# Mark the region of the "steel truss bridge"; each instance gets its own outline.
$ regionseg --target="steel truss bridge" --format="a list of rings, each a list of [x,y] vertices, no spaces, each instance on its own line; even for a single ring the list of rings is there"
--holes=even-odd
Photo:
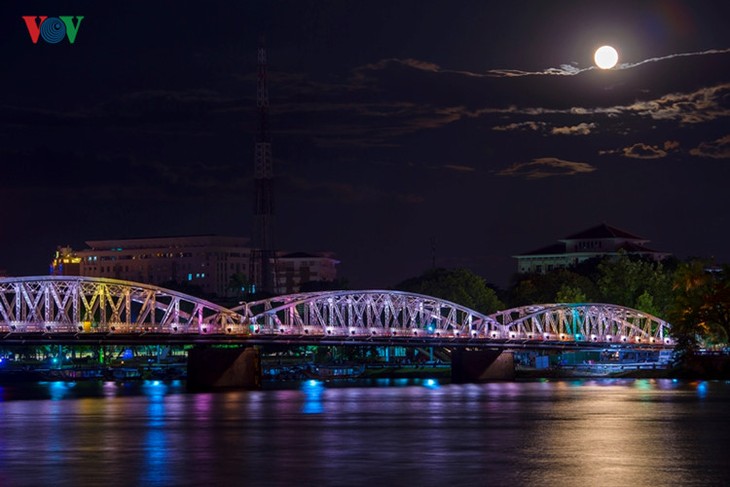
[[[374,345],[523,348],[605,348],[611,346],[654,349],[671,348],[675,344],[669,334],[670,325],[657,317],[622,306],[595,303],[545,304],[520,307],[485,315],[455,303],[428,296],[398,291],[371,290],[314,292],[288,295],[246,303],[231,309],[192,296],[151,285],[105,278],[43,276],[0,279],[0,344],[91,344],[196,343]]]

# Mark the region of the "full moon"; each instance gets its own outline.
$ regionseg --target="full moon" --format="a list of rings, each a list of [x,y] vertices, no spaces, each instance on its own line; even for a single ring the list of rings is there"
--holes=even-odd
[[[617,64],[618,58],[618,53],[613,47],[609,46],[603,46],[596,50],[594,55],[594,59],[597,66],[602,69],[608,69],[612,68]]]

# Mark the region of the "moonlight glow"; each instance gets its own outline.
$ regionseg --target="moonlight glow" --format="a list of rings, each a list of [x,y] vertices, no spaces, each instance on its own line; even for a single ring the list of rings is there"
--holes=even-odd
[[[617,64],[618,58],[618,53],[613,47],[609,46],[603,46],[596,50],[594,55],[594,59],[597,66],[602,69],[608,69],[612,68]]]

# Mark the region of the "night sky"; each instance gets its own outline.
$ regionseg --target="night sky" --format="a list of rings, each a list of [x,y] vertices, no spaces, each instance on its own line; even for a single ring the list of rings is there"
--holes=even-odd
[[[677,255],[714,257],[718,263],[730,261],[730,27],[730,2],[706,1],[373,1],[95,1],[49,2],[5,0],[0,4],[0,51],[3,60],[0,97],[0,191],[4,210],[0,228],[0,267],[13,275],[46,274],[53,251],[61,243],[80,248],[87,239],[210,234],[251,236],[254,139],[256,131],[256,50],[262,34],[267,44],[277,213],[276,244],[279,249],[334,252],[351,287],[387,287],[430,268],[434,247],[437,266],[470,268],[496,284],[506,285],[517,264],[511,256],[553,243],[558,239],[604,222],[650,239],[650,247]],[[23,15],[84,15],[74,43],[32,43]],[[604,71],[593,67],[593,51],[607,43],[619,50],[619,67]]]

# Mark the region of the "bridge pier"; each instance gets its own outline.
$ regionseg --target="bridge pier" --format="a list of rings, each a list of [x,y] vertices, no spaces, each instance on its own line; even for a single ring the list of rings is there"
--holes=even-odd
[[[514,380],[515,376],[515,372],[513,352],[509,350],[491,350],[487,349],[477,350],[467,350],[460,348],[456,348],[452,351],[451,370],[451,377],[452,383],[469,383],[496,380]]]
[[[252,347],[242,348],[212,348],[196,347],[188,351],[187,376],[187,387],[191,390],[205,390],[230,388],[257,389],[261,387],[262,372],[260,358],[258,350]]]

